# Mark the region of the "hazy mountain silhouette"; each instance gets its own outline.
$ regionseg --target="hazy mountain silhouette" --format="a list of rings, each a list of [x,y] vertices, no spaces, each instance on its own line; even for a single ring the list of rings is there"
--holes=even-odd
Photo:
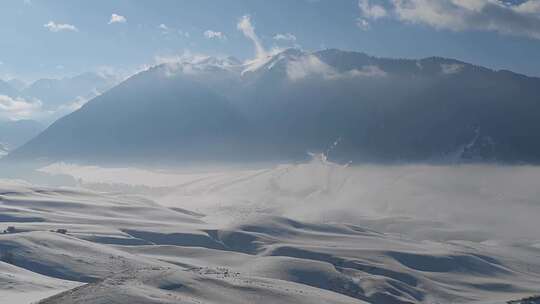
[[[45,129],[45,126],[35,121],[29,120],[20,120],[18,121],[0,121],[0,141],[3,145],[5,150],[11,150],[25,143]]]
[[[10,83],[6,81],[0,80],[0,95],[5,95],[13,98],[17,97],[20,93],[17,89],[13,87]]]
[[[27,86],[27,84],[25,82],[15,78],[13,78],[6,81],[6,82],[15,89],[19,91],[20,91],[24,90]]]
[[[81,109],[59,120],[36,138],[9,156],[13,159],[46,158],[52,160],[70,159],[75,160],[123,159],[136,158],[186,161],[191,160],[261,159],[278,158],[294,159],[304,157],[307,151],[324,151],[339,140],[329,157],[345,160],[383,161],[416,161],[466,159],[474,161],[538,162],[540,158],[539,124],[535,113],[540,113],[540,80],[506,71],[495,71],[451,59],[431,58],[416,60],[378,58],[361,53],[330,50],[311,53],[292,49],[242,65],[231,58],[220,60],[213,58],[162,65],[140,73],[88,103]]]
[[[18,157],[46,157],[56,159],[71,158],[78,159],[143,159],[180,157],[188,155],[193,159],[206,159],[217,154],[226,154],[235,150],[235,143],[241,144],[246,142],[241,135],[250,132],[245,121],[237,111],[229,105],[226,99],[190,80],[180,76],[174,77],[166,74],[163,67],[157,67],[134,76],[130,79],[89,102],[79,110],[59,120],[27,145],[14,154]]]
[[[87,72],[73,77],[69,77],[58,79],[39,79],[28,86],[21,92],[25,96],[35,98],[41,100],[46,108],[53,108],[75,101],[78,99],[87,99],[92,98],[112,87],[117,82],[110,77],[101,75],[94,73]]]

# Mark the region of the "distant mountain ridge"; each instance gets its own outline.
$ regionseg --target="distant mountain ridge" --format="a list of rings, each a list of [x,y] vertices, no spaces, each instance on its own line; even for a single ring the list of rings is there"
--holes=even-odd
[[[45,126],[53,122],[57,119],[69,113],[87,101],[104,92],[115,85],[118,81],[114,76],[98,74],[99,73],[88,72],[72,77],[67,77],[59,79],[40,79],[32,83],[28,84],[16,79],[11,79],[7,81],[0,80],[0,96],[4,95],[20,102],[26,102],[35,104],[34,113],[27,113],[28,119],[19,122],[9,121],[0,121],[0,140],[11,149],[14,149],[32,138],[44,130]],[[9,111],[4,118],[11,119]],[[39,122],[30,121],[36,118]]]
[[[87,72],[73,77],[68,77],[57,79],[40,79],[25,87],[21,92],[22,95],[34,98],[41,100],[46,107],[52,108],[57,107],[81,98],[86,99],[90,99],[100,94],[114,86],[118,82],[110,76],[106,76],[91,72]]]
[[[12,150],[22,145],[38,134],[45,129],[45,126],[37,122],[30,120],[21,120],[17,121],[0,121],[0,142],[4,147],[4,151]]]
[[[0,80],[0,95],[3,95],[8,96],[13,98],[18,96],[20,93],[17,89],[13,87],[10,83],[6,81]]]
[[[57,107],[81,98],[91,99],[109,89],[118,83],[118,79],[114,76],[92,72],[86,72],[72,77],[56,78],[42,78],[28,84],[16,79],[11,79],[7,81],[0,80],[0,95],[5,95],[13,98],[17,97],[40,100],[46,107],[51,108]]]
[[[21,91],[25,89],[27,87],[27,83],[24,82],[18,79],[14,78],[10,79],[11,80],[6,81],[10,86],[19,91]]]
[[[33,159],[97,161],[102,159],[119,160],[132,159],[174,161],[209,160],[242,160],[301,159],[310,151],[324,151],[338,139],[340,144],[331,150],[330,158],[346,161],[474,161],[534,162],[540,161],[540,126],[537,122],[540,111],[540,79],[503,71],[496,71],[455,60],[435,57],[418,60],[377,58],[362,53],[333,50],[313,52],[291,49],[243,64],[232,58],[200,58],[159,65],[132,77],[114,88],[89,102],[79,110],[59,120],[36,138],[10,155],[10,159]]]

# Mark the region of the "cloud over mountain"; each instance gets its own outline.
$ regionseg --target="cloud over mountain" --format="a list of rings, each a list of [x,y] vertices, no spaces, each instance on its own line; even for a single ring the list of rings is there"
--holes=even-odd
[[[323,151],[339,138],[339,145],[331,151],[332,157],[345,161],[413,161],[466,159],[476,161],[539,162],[540,148],[536,114],[540,109],[536,100],[539,93],[540,80],[504,71],[494,71],[455,60],[440,58],[413,60],[379,58],[360,53],[332,50],[309,52],[296,49],[288,49],[279,53],[243,63],[230,57],[222,58],[189,54],[155,59],[162,64],[143,71],[87,103],[77,111],[59,120],[39,136],[12,154],[8,158],[33,159],[42,157],[56,160],[145,159],[173,160],[301,159],[310,151]]]
[[[540,0],[529,0],[517,2],[494,0],[386,0],[382,1],[364,0],[359,0],[359,7],[363,20],[375,20],[387,17],[406,23],[427,25],[439,29],[445,29],[455,31],[490,31],[502,34],[540,39]]]
[[[5,95],[0,95],[0,119],[7,120],[33,119],[43,114],[42,102],[38,100],[33,100],[29,101],[19,97],[15,98],[10,97]]]
[[[255,27],[251,24],[251,18],[249,15],[245,15],[241,17],[237,24],[237,29],[241,31],[246,37],[252,41],[255,48],[256,57],[259,58],[266,56],[267,52],[263,46],[261,41],[255,31]]]

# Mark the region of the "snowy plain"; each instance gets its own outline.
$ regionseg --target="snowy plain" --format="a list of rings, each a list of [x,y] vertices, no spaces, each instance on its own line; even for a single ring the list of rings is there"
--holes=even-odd
[[[52,176],[69,176],[75,183],[67,187],[40,186],[19,180],[1,180],[0,185],[0,226],[15,226],[16,232],[0,235],[0,303],[103,303],[473,303],[501,303],[540,292],[540,201],[540,168],[528,166],[462,165],[368,165],[346,166],[329,162],[316,156],[311,162],[253,167],[198,167],[169,170],[155,170],[139,168],[107,168],[60,163],[41,168],[40,172]]]

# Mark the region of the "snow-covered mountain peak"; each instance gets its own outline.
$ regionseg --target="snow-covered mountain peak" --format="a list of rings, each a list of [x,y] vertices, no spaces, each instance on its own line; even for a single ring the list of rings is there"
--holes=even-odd
[[[181,56],[177,56],[164,58],[159,58],[157,67],[166,71],[168,75],[180,72],[186,74],[223,71],[234,72],[238,72],[242,69],[242,64],[239,60],[232,56],[224,57],[197,55],[194,56],[190,55],[185,55]]]
[[[286,64],[291,61],[295,61],[304,56],[308,55],[308,53],[296,48],[289,48],[284,50],[279,51],[260,58],[256,58],[245,63],[242,75],[247,73],[260,71],[265,70],[271,70],[278,66],[281,63]]]

